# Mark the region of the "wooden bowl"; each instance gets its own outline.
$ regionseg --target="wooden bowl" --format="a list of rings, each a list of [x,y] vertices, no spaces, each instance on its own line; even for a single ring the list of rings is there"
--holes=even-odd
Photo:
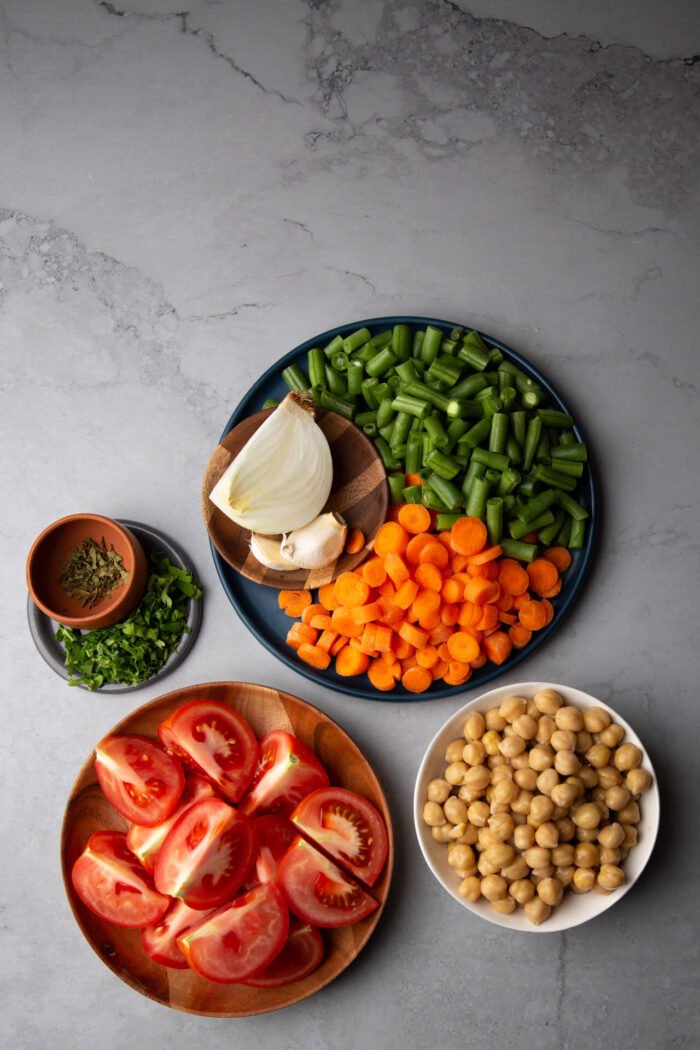
[[[73,913],[87,941],[104,963],[123,981],[147,997],[184,1012],[221,1017],[247,1016],[275,1010],[302,1000],[326,986],[350,964],[364,946],[377,925],[387,897],[392,873],[394,852],[391,819],[384,793],[370,766],[355,743],[334,721],[305,701],[269,687],[247,683],[219,682],[192,686],[173,691],[138,708],[111,730],[156,736],[156,727],[178,707],[189,700],[207,698],[231,704],[246,718],[259,737],[278,727],[293,733],[314,750],[328,772],[332,784],[351,789],[369,799],[382,815],[388,830],[389,850],[386,866],[371,892],[380,905],[370,916],[350,926],[321,931],[327,951],[320,967],[306,978],[276,989],[258,989],[239,984],[217,984],[203,979],[190,970],[171,969],[150,961],[142,948],[140,931],[120,928],[103,921],[84,906],[73,889],[70,872],[92,832],[103,829],[126,830],[127,824],[101,793],[94,770],[94,752],[87,758],[73,787],[64,816],[61,839],[61,855],[64,884]]]
[[[127,527],[111,519],[95,514],[84,513],[67,516],[52,523],[35,539],[28,556],[26,566],[27,585],[32,599],[41,611],[55,621],[70,627],[87,630],[109,626],[122,620],[131,613],[143,596],[147,581],[148,571],[146,556],[141,543]],[[121,556],[125,570],[130,574],[127,581],[90,608],[84,608],[80,599],[68,595],[58,580],[68,555],[87,538],[100,542],[103,538],[108,548],[113,548]]]
[[[211,502],[209,494],[240,450],[274,409],[270,409],[253,414],[241,422],[223,438],[207,465],[202,488],[202,512],[211,541],[218,552],[234,569],[255,582],[277,589],[312,589],[331,582],[344,572],[351,571],[367,557],[368,551],[366,547],[356,554],[343,554],[334,564],[323,569],[310,571],[303,569],[286,572],[266,568],[251,553],[249,545],[251,533],[230,519]],[[336,413],[322,409],[315,409],[316,421],[330,443],[333,466],[333,487],[323,512],[335,511],[345,519],[349,530],[361,529],[368,544],[385,519],[388,503],[386,476],[381,459],[374,446],[355,425]]]

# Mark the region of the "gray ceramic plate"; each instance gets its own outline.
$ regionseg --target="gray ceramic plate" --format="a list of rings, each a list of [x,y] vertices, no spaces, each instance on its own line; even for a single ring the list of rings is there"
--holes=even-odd
[[[27,611],[30,633],[38,651],[47,664],[65,681],[69,678],[64,664],[65,654],[63,646],[56,641],[55,634],[59,625],[43,613],[28,596]],[[187,621],[190,632],[183,635],[178,648],[155,675],[135,685],[104,684],[98,692],[122,693],[134,691],[164,677],[182,663],[194,644],[202,622],[202,599],[190,600]],[[175,566],[192,572],[197,579],[197,573],[191,560],[181,547],[161,531],[138,522],[122,519],[116,519],[121,524],[131,529],[143,546],[148,557],[153,549],[165,554]],[[76,683],[81,688],[87,687]]]

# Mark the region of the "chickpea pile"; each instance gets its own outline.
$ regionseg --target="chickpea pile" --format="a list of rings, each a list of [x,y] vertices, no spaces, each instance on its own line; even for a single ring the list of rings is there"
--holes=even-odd
[[[623,743],[624,731],[603,708],[580,709],[566,704],[562,695],[551,689],[541,689],[530,699],[512,695],[487,713],[472,712],[465,721],[463,737],[447,745],[443,777],[431,780],[422,816],[437,841],[447,843],[448,862],[461,881],[457,892],[469,902],[485,898],[498,913],[509,914],[521,905],[529,921],[539,926],[562,900],[567,887],[576,892],[610,893],[624,882],[623,861],[636,841],[640,812],[637,798],[651,786],[651,775],[640,767],[643,753],[632,743]]]

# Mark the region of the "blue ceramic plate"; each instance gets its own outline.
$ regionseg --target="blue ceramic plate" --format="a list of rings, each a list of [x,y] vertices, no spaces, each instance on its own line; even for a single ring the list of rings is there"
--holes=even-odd
[[[555,609],[554,619],[546,628],[534,634],[531,643],[524,649],[515,652],[500,666],[488,663],[473,673],[468,682],[457,686],[445,686],[440,680],[424,693],[415,695],[399,685],[390,693],[376,691],[365,675],[349,678],[339,677],[331,665],[326,671],[316,670],[300,661],[285,640],[291,621],[278,606],[278,591],[249,581],[233,569],[210,544],[216,569],[227,596],[241,619],[260,642],[291,669],[315,682],[351,696],[383,701],[414,701],[458,695],[475,688],[480,689],[504,673],[510,672],[544,645],[564,620],[580,592],[590,565],[597,539],[598,525],[598,497],[594,467],[590,461],[575,497],[590,511],[584,548],[572,552],[572,564],[565,574],[561,592],[553,601]],[[361,327],[368,327],[374,335],[401,323],[424,329],[429,323],[448,333],[457,324],[472,327],[464,322],[454,322],[414,316],[398,316],[369,319],[343,325],[313,337],[285,355],[262,375],[238,404],[222,433],[222,438],[243,419],[261,409],[265,399],[281,400],[288,391],[281,377],[282,369],[297,362],[306,370],[307,351],[315,346],[325,346],[337,335],[344,337]],[[488,345],[498,347],[507,359],[518,366],[549,394],[550,407],[569,413],[566,403],[543,375],[517,352],[485,333],[479,332]],[[586,440],[577,424],[573,429],[579,441]]]

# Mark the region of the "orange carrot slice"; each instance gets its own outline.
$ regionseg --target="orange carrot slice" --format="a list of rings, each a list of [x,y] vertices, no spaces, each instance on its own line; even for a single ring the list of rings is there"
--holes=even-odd
[[[451,531],[452,535],[451,540],[453,550],[457,553],[469,556],[476,554],[484,548],[487,540],[487,532],[486,527],[479,517],[468,516],[457,520],[452,526]]]
[[[367,670],[368,677],[375,688],[381,691],[389,691],[395,688],[396,681],[387,663],[379,658],[371,662]]]
[[[335,597],[340,604],[347,608],[363,605],[369,597],[370,589],[364,579],[354,573],[347,572],[342,574],[336,579],[334,589]]]
[[[499,572],[498,577],[502,590],[514,596],[522,594],[527,590],[529,583],[529,578],[527,573],[519,563],[513,559],[506,558],[501,560],[499,564]]]
[[[551,561],[545,558],[535,558],[531,563],[526,566],[526,569],[529,580],[529,589],[541,595],[550,590],[555,586],[559,578],[559,574],[555,564]]]
[[[412,535],[424,533],[429,530],[431,523],[431,518],[429,510],[421,504],[406,504],[401,506],[398,515],[398,522],[408,533]]]
[[[313,644],[303,643],[297,650],[299,657],[305,662],[316,669],[323,670],[329,666],[331,658],[329,653]]]
[[[374,543],[374,551],[377,556],[384,558],[390,553],[395,553],[402,554],[406,549],[409,538],[408,534],[404,528],[396,521],[388,521],[381,526],[377,532]]]
[[[489,660],[498,665],[502,664],[508,657],[512,650],[512,643],[509,635],[504,632],[499,630],[491,634],[483,639],[482,646]]]
[[[302,615],[305,608],[311,604],[312,596],[310,590],[280,590],[278,594],[278,606],[285,611],[287,615],[296,618]]]
[[[514,648],[519,649],[525,648],[531,640],[533,632],[526,628],[521,623],[517,622],[510,627],[508,634]]]
[[[366,672],[370,664],[370,657],[366,654],[348,645],[337,654],[335,662],[335,668],[338,674],[344,677],[356,676]]]
[[[532,600],[523,604],[519,611],[519,620],[522,625],[532,631],[538,630],[545,626],[547,615],[545,610],[540,601]]]
[[[417,664],[404,672],[401,681],[403,686],[409,691],[415,693],[420,693],[428,689],[432,682],[432,676],[428,669]]]
[[[345,546],[345,552],[352,555],[360,552],[365,546],[366,539],[364,533],[359,529],[353,529],[349,531]]]
[[[479,642],[469,633],[465,631],[459,631],[452,634],[446,643],[451,659],[465,663],[469,663],[478,657],[479,653]]]
[[[443,586],[443,577],[436,565],[429,562],[421,562],[415,569],[413,575],[415,581],[424,589],[428,589],[440,593]]]
[[[545,551],[544,558],[552,562],[560,573],[565,572],[570,567],[572,559],[570,553],[566,547],[552,547]]]

